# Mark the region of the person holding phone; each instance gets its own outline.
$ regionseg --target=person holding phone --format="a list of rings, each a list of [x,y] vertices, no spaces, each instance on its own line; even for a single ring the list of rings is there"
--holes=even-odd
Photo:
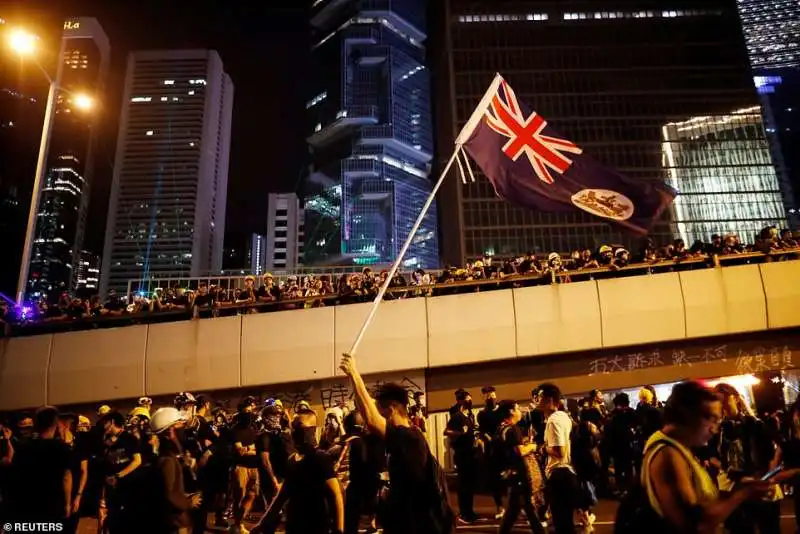
[[[765,422],[756,417],[741,394],[731,384],[719,383],[714,388],[720,398],[723,416],[719,426],[719,431],[709,443],[711,455],[710,462],[718,471],[717,482],[720,489],[724,494],[729,494],[744,484],[757,480],[767,481],[777,475],[780,462],[780,448],[773,438]],[[746,502],[731,515],[726,522],[726,527],[731,534],[754,534],[757,528],[761,532],[780,532],[780,499],[784,496],[775,483],[764,498]]]

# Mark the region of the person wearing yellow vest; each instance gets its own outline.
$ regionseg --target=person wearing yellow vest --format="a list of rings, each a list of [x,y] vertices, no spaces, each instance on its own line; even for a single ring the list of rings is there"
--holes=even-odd
[[[743,480],[741,486],[728,494],[725,498],[721,498],[714,482],[692,452],[692,448],[703,447],[717,431],[722,415],[721,403],[717,393],[698,382],[690,381],[676,384],[665,406],[665,427],[650,437],[645,447],[641,475],[641,481],[653,510],[679,533],[714,533],[720,530],[726,518],[747,500],[760,498],[767,494],[774,481],[762,481],[757,479]]]

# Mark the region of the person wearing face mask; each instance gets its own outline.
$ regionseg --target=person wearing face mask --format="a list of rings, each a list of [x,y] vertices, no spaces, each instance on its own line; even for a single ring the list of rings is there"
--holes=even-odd
[[[459,521],[467,524],[474,523],[477,517],[474,511],[473,505],[477,474],[477,468],[474,449],[476,428],[474,415],[472,411],[472,396],[464,389],[458,391],[456,396],[457,408],[451,415],[444,433],[449,438],[454,454],[458,483]]]
[[[110,534],[121,532],[136,532],[138,506],[137,495],[140,489],[137,483],[136,476],[142,463],[141,446],[139,440],[125,429],[125,418],[119,411],[110,411],[100,420],[103,431],[105,484],[100,506],[102,512],[106,510],[105,524]]]
[[[344,507],[341,487],[336,477],[332,460],[330,456],[317,448],[317,418],[315,412],[303,410],[297,414],[291,426],[292,439],[297,452],[291,456],[288,466],[286,480],[260,523],[253,530],[254,534],[274,533],[280,518],[280,512],[285,507],[286,519],[285,530],[287,534],[341,534],[344,530]]]
[[[262,495],[267,508],[276,495],[286,475],[288,460],[294,450],[288,428],[284,429],[283,420],[285,413],[279,401],[268,399],[262,412],[262,417],[264,424],[264,430],[258,437],[256,447],[259,459],[259,476]]]
[[[89,453],[87,440],[82,438],[81,433],[77,433],[77,417],[73,414],[60,414],[58,424],[60,438],[69,448],[69,459],[72,476],[72,485],[71,514],[62,532],[71,533],[77,532],[81,503],[88,479],[88,467]]]
[[[191,527],[190,511],[199,507],[201,503],[201,495],[197,493],[188,495],[185,488],[183,467],[181,461],[182,447],[177,430],[184,424],[183,415],[175,408],[168,407],[157,410],[150,421],[152,430],[158,441],[158,457],[151,486],[149,490],[153,492],[153,505],[150,510],[151,518],[147,531],[156,534],[189,534]]]
[[[497,412],[497,396],[494,386],[487,386],[481,389],[485,404],[484,408],[478,412],[477,420],[480,438],[483,442],[487,460],[486,471],[494,502],[496,506],[496,519],[503,516],[503,500],[504,488],[501,476],[502,464],[497,454],[493,454],[494,449],[493,438],[497,432],[500,422]]]

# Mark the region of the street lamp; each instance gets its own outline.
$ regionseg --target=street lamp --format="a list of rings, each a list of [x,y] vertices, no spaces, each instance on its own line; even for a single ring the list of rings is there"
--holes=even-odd
[[[35,236],[37,216],[46,167],[50,141],[54,121],[56,101],[59,89],[58,82],[61,78],[63,49],[64,44],[63,39],[58,58],[58,69],[54,80],[34,57],[38,46],[38,38],[34,35],[21,29],[13,29],[8,36],[8,43],[11,49],[21,56],[30,57],[45,76],[49,84],[48,96],[32,194],[18,281],[16,300],[17,306],[22,306],[27,286],[33,243]],[[89,96],[80,94],[72,94],[71,102],[77,109],[88,110],[93,106],[93,101]]]

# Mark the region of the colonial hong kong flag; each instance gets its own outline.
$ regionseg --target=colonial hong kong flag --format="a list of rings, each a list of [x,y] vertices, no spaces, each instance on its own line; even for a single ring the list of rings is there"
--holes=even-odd
[[[646,233],[653,222],[676,196],[676,191],[663,182],[635,180],[626,177],[614,170],[601,165],[584,154],[581,148],[552,129],[544,118],[535,112],[528,112],[499,73],[456,141],[457,147],[461,145],[491,181],[499,197],[523,207],[545,211],[561,211],[582,210],[637,233]]]

